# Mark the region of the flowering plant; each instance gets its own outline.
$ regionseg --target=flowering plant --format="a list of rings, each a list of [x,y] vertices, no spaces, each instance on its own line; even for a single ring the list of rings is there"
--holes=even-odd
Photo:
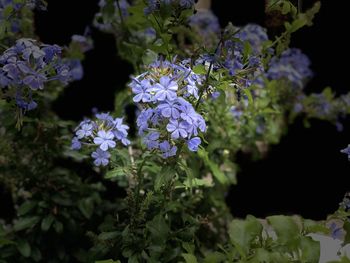
[[[239,27],[229,24],[222,30],[213,12],[206,10],[196,12],[195,0],[101,0],[93,23],[97,29],[115,35],[119,55],[133,65],[134,72],[124,90],[116,93],[116,109],[112,112],[99,112],[94,109],[94,117],[86,118],[78,124],[60,119],[49,107],[66,85],[83,77],[82,60],[86,51],[94,47],[88,35],[73,35],[69,47],[41,44],[27,24],[32,22],[33,9],[46,6],[42,1],[0,0],[0,97],[0,133],[3,138],[0,142],[0,182],[11,192],[15,213],[0,228],[0,262],[7,262],[288,262],[319,262],[320,246],[310,235],[318,233],[344,237],[344,245],[350,242],[349,197],[345,198],[336,212],[323,222],[281,215],[270,216],[263,220],[250,216],[243,220],[233,218],[226,205],[224,193],[237,181],[237,153],[243,151],[262,158],[269,145],[278,143],[288,124],[301,114],[305,119],[318,118],[339,125],[339,116],[350,113],[350,94],[335,97],[330,89],[325,89],[322,93],[307,95],[303,89],[312,75],[309,58],[298,49],[288,47],[292,33],[311,24],[321,5],[317,2],[311,9],[303,12],[288,1],[267,1],[267,10],[274,10],[290,17],[281,35],[271,36],[265,28],[255,24]],[[124,105],[134,105],[136,117],[134,121],[125,114]],[[119,196],[107,196],[110,185],[124,193]],[[349,147],[342,151],[350,156]]]

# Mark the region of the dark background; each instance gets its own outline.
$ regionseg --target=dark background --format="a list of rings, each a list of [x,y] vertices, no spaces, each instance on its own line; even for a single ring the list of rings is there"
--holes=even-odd
[[[311,128],[305,129],[300,119],[290,126],[288,135],[284,137],[279,145],[272,146],[266,159],[253,163],[247,156],[239,155],[239,162],[242,169],[238,176],[238,185],[232,188],[226,199],[234,215],[244,217],[247,213],[260,217],[278,213],[291,214],[300,214],[305,217],[315,219],[325,219],[328,214],[334,212],[346,191],[350,190],[350,165],[345,155],[340,153],[340,149],[345,148],[350,140],[348,118],[344,122],[344,131],[339,133],[333,125],[320,121],[313,121]],[[99,110],[112,111],[115,91],[125,86],[132,71],[131,66],[119,59],[113,37],[92,29],[95,48],[87,53],[83,64],[85,72],[84,79],[69,86],[55,104],[54,109],[64,119],[79,120],[91,114],[91,109],[96,106]],[[315,76],[306,88],[306,92],[320,92],[325,86],[331,86],[338,95],[348,91],[348,68],[342,63],[349,61],[348,43],[345,39],[347,19],[347,8],[339,8],[337,1],[322,1],[321,11],[317,16],[313,27],[304,29],[294,35],[292,46],[300,48],[310,57]],[[42,41],[51,44],[67,45],[72,34],[83,34],[86,26],[90,25],[94,15],[98,11],[97,0],[49,0],[48,12],[37,12],[36,17],[36,31]],[[223,26],[230,20],[237,26],[252,22],[264,25],[266,18],[264,12],[264,1],[250,0],[233,1],[221,0],[213,0],[213,9]],[[305,5],[310,5],[311,1],[304,0]]]

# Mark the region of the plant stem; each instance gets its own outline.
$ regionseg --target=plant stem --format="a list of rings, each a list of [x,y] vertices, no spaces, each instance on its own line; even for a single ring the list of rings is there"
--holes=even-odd
[[[204,85],[200,92],[199,97],[195,106],[196,111],[199,106],[201,100],[203,96],[205,91],[207,90],[209,82],[209,76],[213,66],[214,58],[210,63],[207,73],[206,72],[206,77]],[[222,37],[221,37],[219,42],[218,43],[214,53],[214,57],[216,55],[221,44],[223,40],[222,41]]]

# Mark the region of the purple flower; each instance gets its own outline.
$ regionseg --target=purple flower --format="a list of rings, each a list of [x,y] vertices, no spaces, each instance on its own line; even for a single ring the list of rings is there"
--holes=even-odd
[[[157,109],[160,110],[162,116],[168,118],[178,119],[180,115],[179,108],[180,108],[179,103],[178,105],[176,101],[166,101],[166,102],[159,105],[158,105]]]
[[[79,141],[78,137],[74,137],[72,140],[71,145],[71,149],[76,150],[77,150],[81,149],[81,145],[82,146],[80,141]]]
[[[221,93],[218,91],[216,91],[212,93],[211,96],[213,100],[215,100],[219,97]]]
[[[201,143],[201,139],[199,137],[195,137],[187,141],[188,149],[191,151],[197,151],[199,146]]]
[[[150,81],[146,79],[144,79],[140,82],[137,81],[136,83],[132,84],[132,92],[137,95],[133,97],[133,101],[137,103],[138,102],[142,101],[143,102],[150,102],[151,100],[151,96],[149,93],[149,91],[151,87]]]
[[[116,146],[116,142],[114,140],[113,142],[114,136],[114,134],[110,131],[99,130],[97,134],[98,136],[94,138],[94,143],[98,145],[100,145],[100,149],[107,152],[108,148],[113,148]]]
[[[186,127],[187,129],[186,123],[182,121],[180,122],[177,120],[170,120],[170,121],[166,127],[168,132],[171,132],[171,138],[173,139],[177,139],[181,136],[182,138],[186,138],[188,134],[187,135]]]
[[[22,95],[20,90],[17,90],[15,98],[17,106],[20,108],[25,109],[23,110],[29,111],[35,109],[37,107],[37,103],[33,100],[32,101],[31,93],[29,93],[29,97],[25,99]]]
[[[241,29],[241,31],[235,36],[238,38],[243,41],[247,41],[250,45],[253,50],[254,53],[260,53],[264,42],[268,40],[268,36],[265,28],[262,27],[256,24],[249,24],[245,26]],[[238,47],[243,50],[243,44],[239,43],[238,42]]]
[[[98,113],[95,115],[97,119],[102,120],[113,122],[113,117],[109,115],[111,114],[108,113]]]
[[[147,15],[149,15],[155,11],[159,9],[160,6],[157,0],[147,0],[147,6],[144,10],[144,14]],[[168,1],[170,0],[166,0]]]
[[[52,78],[52,79],[56,79],[65,84],[67,84],[70,79],[71,81],[71,76],[70,67],[66,64],[59,64],[55,66],[57,75]]]
[[[154,113],[154,110],[152,109],[145,109],[147,110],[142,110],[138,117],[137,118],[137,124],[139,131],[139,133],[141,133],[147,129],[149,125],[148,122]]]
[[[308,78],[312,77],[313,73],[310,69],[310,61],[306,55],[305,55],[298,49],[292,48],[294,49],[288,49],[281,54],[280,58],[275,57],[271,60],[269,69],[266,76],[270,79],[282,79],[284,78],[288,80],[295,86],[301,88],[303,85],[303,81]]]
[[[61,54],[62,48],[57,45],[43,45],[42,51],[43,50],[45,54],[45,56],[44,58],[46,63],[50,63],[53,59],[56,56],[60,54]]]
[[[126,132],[129,128],[127,125],[123,124],[123,118],[117,118],[113,119],[108,113],[102,113],[100,114],[96,113],[95,115],[96,119],[92,120],[88,119],[81,122],[78,127],[76,132],[76,136],[72,140],[72,149],[79,150],[82,146],[87,145],[91,147],[93,144],[97,145],[97,150],[91,155],[95,160],[95,166],[106,165],[110,156],[108,150],[115,147],[118,141],[119,141],[126,146],[130,144],[130,142],[127,138],[128,133]]]
[[[181,108],[181,115],[180,113],[181,118],[190,124],[192,124],[197,118],[197,114],[194,109],[192,105],[189,103],[185,103],[187,104],[182,104]]]
[[[6,74],[8,78],[16,82],[20,82],[20,73],[21,75],[18,65],[19,67],[19,63],[17,63],[17,65],[14,63],[10,63],[5,65],[4,65],[2,69]]]
[[[45,54],[46,53],[37,46],[33,45],[30,46],[28,46],[22,51],[22,55],[25,60],[29,60],[29,59],[32,55],[32,57],[37,60],[41,58],[44,58]]]
[[[192,71],[189,58],[178,63],[162,60],[158,60],[147,66],[147,71],[139,75],[129,85],[132,89],[134,93],[140,94],[140,97],[135,97],[134,101],[141,101],[145,93],[152,95],[150,100],[138,105],[141,111],[137,118],[137,126],[143,142],[149,150],[154,149],[158,149],[163,152],[163,157],[166,158],[176,153],[177,149],[172,147],[177,139],[190,139],[192,135],[197,136],[200,129],[203,133],[206,129],[206,125],[203,117],[196,112],[192,104],[198,96],[198,87],[205,79],[204,75],[197,74]],[[189,147],[193,150],[198,149],[198,139],[194,139],[189,142]],[[147,87],[142,87],[143,80]],[[166,137],[169,141],[163,141]],[[164,142],[159,144],[159,140]],[[178,0],[172,3],[178,3]]]
[[[163,152],[162,157],[164,158],[168,158],[176,155],[177,149],[177,147],[176,146],[172,146],[172,148],[168,141],[163,141],[163,142],[159,144],[159,147],[162,152]]]
[[[198,12],[192,16],[191,15],[190,20],[189,22],[191,27],[196,29],[199,33],[199,34],[203,36],[204,40],[207,40],[204,38],[211,35],[209,34],[213,34],[215,35],[219,33],[221,29],[220,26],[218,18],[210,11],[208,10],[198,10]]]
[[[69,59],[67,63],[67,65],[69,68],[70,69],[69,74],[71,80],[80,80],[82,79],[84,74],[83,67],[80,60],[78,59]]]
[[[152,132],[148,134],[143,138],[143,142],[146,146],[148,150],[150,150],[158,148],[159,144],[159,142],[158,140],[160,136],[159,132]]]
[[[82,52],[86,52],[92,49],[93,47],[93,43],[91,39],[86,37],[87,36],[77,35],[72,35],[71,40],[79,45],[80,48]],[[85,30],[88,31],[84,34],[90,34],[87,32],[90,30]]]
[[[159,101],[169,100],[170,101],[175,100],[177,96],[176,92],[178,88],[178,86],[176,82],[172,80],[167,76],[164,76],[160,78],[160,83],[155,84],[152,88],[151,90],[154,92],[155,92],[155,99]]]
[[[304,108],[302,103],[297,102],[297,103],[294,104],[293,111],[296,113],[300,113],[303,109]]]
[[[109,163],[110,153],[106,151],[104,151],[98,148],[96,151],[91,154],[92,158],[96,159],[94,161],[95,166],[105,166]]]
[[[12,81],[7,75],[4,70],[3,71],[0,67],[0,87],[2,88],[8,86]]]
[[[81,127],[76,133],[78,139],[83,139],[81,138],[87,137],[92,135],[92,130],[93,128],[92,124],[88,123],[83,123]]]
[[[123,118],[115,118],[114,122],[113,120],[114,128],[120,133],[118,134],[120,135],[116,136],[119,140],[119,136],[122,137],[127,136],[128,132],[126,131],[130,128],[127,125],[123,124]]]
[[[127,125],[123,124],[123,118],[116,118],[113,122],[114,126],[113,131],[113,133],[116,138],[122,142],[122,144],[126,146],[130,144],[130,142],[127,138],[128,132],[126,131],[130,128]]]
[[[44,87],[44,83],[47,79],[45,76],[45,75],[38,73],[34,73],[33,75],[29,75],[24,78],[23,81],[24,84],[29,86],[32,90],[43,89]]]
[[[195,81],[190,78],[186,79],[188,80],[187,91],[190,95],[193,95],[197,100],[199,97],[198,92],[198,88]]]
[[[342,235],[342,228],[337,226],[337,224],[333,222],[332,223],[330,226],[331,236],[334,239],[341,239]]]
[[[188,9],[192,7],[194,4],[194,0],[180,0],[180,6]]]
[[[232,106],[230,109],[230,111],[232,115],[235,119],[241,119],[239,118],[243,115],[243,111],[239,108],[235,106]]]

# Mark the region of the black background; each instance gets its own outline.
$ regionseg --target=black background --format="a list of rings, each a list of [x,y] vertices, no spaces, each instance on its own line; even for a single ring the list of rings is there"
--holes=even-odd
[[[234,215],[244,217],[247,213],[260,217],[278,213],[291,214],[300,214],[305,217],[315,219],[325,219],[326,215],[335,211],[345,192],[350,190],[350,165],[345,155],[338,152],[350,142],[349,126],[350,122],[347,118],[344,122],[344,131],[340,134],[333,125],[320,121],[313,121],[311,128],[305,129],[300,119],[290,126],[288,135],[284,137],[279,145],[272,146],[266,159],[255,162],[250,161],[246,156],[240,155],[238,159],[241,166],[241,171],[238,176],[238,185],[232,188],[227,197],[227,201]],[[123,87],[132,71],[131,66],[119,59],[113,37],[92,29],[92,36],[95,42],[95,49],[88,52],[83,63],[85,72],[84,79],[69,86],[55,104],[54,109],[64,119],[79,120],[91,114],[91,108],[96,107],[100,110],[112,111],[115,91]],[[345,39],[347,20],[347,8],[339,8],[339,1],[322,1],[321,11],[317,16],[313,27],[302,30],[294,35],[292,46],[300,48],[310,57],[315,76],[306,89],[307,93],[320,91],[327,86],[331,86],[338,95],[349,91],[348,67],[342,65],[349,60],[349,44]],[[49,0],[48,12],[37,12],[36,17],[36,32],[44,43],[64,45],[68,44],[72,34],[83,34],[86,26],[91,24],[94,13],[98,10],[97,1],[88,0]],[[264,25],[264,1],[252,0],[231,1],[223,0],[213,0],[213,8],[223,26],[230,20],[237,26],[252,22]]]

